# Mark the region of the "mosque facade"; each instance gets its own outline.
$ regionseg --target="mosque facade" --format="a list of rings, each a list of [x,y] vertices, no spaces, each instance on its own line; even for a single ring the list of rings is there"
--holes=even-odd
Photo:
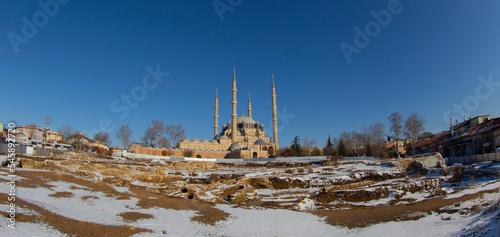
[[[188,150],[202,152],[208,152],[208,154],[219,153],[218,156],[222,153],[224,158],[266,158],[276,156],[276,152],[279,148],[278,141],[276,105],[276,94],[274,80],[272,76],[272,91],[271,89],[272,107],[273,137],[268,136],[264,130],[264,125],[256,121],[252,118],[252,112],[250,94],[248,100],[248,112],[246,117],[243,113],[239,118],[237,114],[236,85],[236,78],[234,70],[232,84],[232,109],[231,120],[222,126],[221,132],[219,131],[218,118],[218,97],[216,89],[214,111],[214,137],[210,142],[206,139],[201,140],[195,139],[190,140],[186,138],[179,142],[175,147],[180,150]]]

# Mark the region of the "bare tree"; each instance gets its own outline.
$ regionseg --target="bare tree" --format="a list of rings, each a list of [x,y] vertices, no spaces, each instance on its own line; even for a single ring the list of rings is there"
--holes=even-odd
[[[301,146],[306,147],[315,147],[316,145],[316,140],[315,138],[311,139],[310,139],[307,137],[305,137],[302,142],[304,144]]]
[[[153,129],[149,128],[144,132],[144,134],[141,138],[141,142],[145,144],[150,147],[152,147],[156,144],[153,144],[152,137],[152,130]]]
[[[162,137],[159,142],[160,147],[165,148],[171,148],[171,146],[170,142],[166,137]]]
[[[314,147],[316,146],[316,140],[315,138],[311,139],[307,137],[305,137],[302,142],[302,151],[304,156],[308,156],[311,155],[312,152]]]
[[[24,135],[28,138],[29,138],[33,140],[33,139],[36,135],[37,130],[36,127],[38,126],[33,123],[32,123],[28,125],[23,129]]]
[[[377,122],[364,127],[363,126],[362,133],[365,140],[366,151],[365,152],[380,158],[388,156],[384,137],[385,129],[384,125],[380,122]]]
[[[185,132],[181,125],[166,125],[166,133],[170,138],[170,140],[175,147],[181,140],[185,138],[184,132]]]
[[[383,143],[385,139],[384,138],[385,127],[384,126],[381,122],[377,122],[364,127],[363,126],[362,133],[365,139],[365,143],[370,144],[374,144]]]
[[[148,125],[148,129],[146,130],[144,136],[140,139],[144,142],[148,144],[148,146],[153,147],[157,147],[159,146],[159,142],[165,132],[165,126],[163,122],[156,120],[152,120],[152,124]]]
[[[364,153],[364,141],[366,140],[362,133],[361,134],[355,131],[352,131],[351,134],[352,149],[353,153],[354,154],[358,156]]]
[[[119,139],[122,144],[124,150],[125,149],[129,149],[130,141],[131,135],[132,137],[132,132],[129,127],[128,125],[122,125],[116,134],[116,138]]]
[[[111,144],[110,136],[109,133],[105,132],[100,132],[96,134],[95,133],[94,140],[102,142],[104,145],[109,147]]]
[[[62,134],[62,139],[65,140],[70,136],[74,134],[74,128],[72,126],[68,125],[65,125],[61,126],[58,130],[58,132]]]
[[[402,131],[403,125],[402,127],[403,119],[400,113],[398,112],[393,112],[388,118],[391,125],[390,130],[391,131],[393,135],[392,137],[395,141],[396,139],[396,152],[398,156],[398,158],[400,157],[399,148],[399,141]]]
[[[49,127],[50,124],[53,120],[51,116],[47,115],[45,115],[44,120],[44,127]]]
[[[314,147],[310,153],[310,156],[321,156],[323,152],[323,150],[319,147]]]
[[[406,138],[410,140],[410,143],[412,147],[413,153],[414,155],[415,153],[415,143],[417,139],[424,130],[424,128],[425,118],[416,113],[412,113],[407,119],[405,122],[403,132]]]
[[[285,148],[279,150],[278,153],[279,151],[279,156],[282,157],[296,157],[297,155],[297,154],[296,150],[289,145]]]

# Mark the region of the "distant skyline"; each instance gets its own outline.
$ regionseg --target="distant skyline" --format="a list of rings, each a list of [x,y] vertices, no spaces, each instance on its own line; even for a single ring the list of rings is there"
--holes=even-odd
[[[311,2],[267,1],[91,1],[43,0],[39,1],[5,1],[0,11],[3,17],[0,26],[0,58],[3,99],[0,122],[14,121],[22,125],[33,123],[43,126],[43,118],[48,113],[53,119],[50,126],[54,131],[66,124],[92,137],[96,131],[109,132],[114,145],[121,146],[114,135],[121,125],[128,124],[133,132],[132,140],[138,141],[154,118],[167,124],[182,125],[188,138],[211,139],[213,134],[214,96],[217,87],[219,98],[219,129],[231,119],[231,82],[235,66],[238,94],[238,117],[247,110],[248,93],[251,93],[253,118],[264,124],[267,134],[271,135],[271,74],[275,78],[277,98],[280,148],[289,145],[295,136],[315,138],[318,146],[324,146],[328,135],[336,137],[345,131],[358,131],[371,123],[382,122],[389,134],[388,116],[393,112],[400,112],[404,118],[415,112],[424,116],[426,131],[435,132],[448,129],[450,116],[454,120],[483,115],[500,116],[500,27],[500,2],[494,1],[369,1],[364,2],[342,1]]]

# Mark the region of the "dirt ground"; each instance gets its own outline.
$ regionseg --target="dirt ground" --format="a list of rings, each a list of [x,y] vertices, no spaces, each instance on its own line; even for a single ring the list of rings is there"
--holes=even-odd
[[[444,199],[442,197],[438,197],[414,203],[403,205],[386,206],[340,210],[312,211],[310,213],[321,216],[325,216],[327,224],[344,226],[349,228],[364,227],[375,224],[385,222],[395,221],[416,220],[425,215],[411,215],[415,213],[423,213],[440,212],[442,208],[451,205],[460,203],[464,201],[481,197],[485,193],[491,193],[498,192],[498,189],[485,191],[472,194],[468,194],[458,198]]]
[[[17,187],[34,188],[44,187],[55,192],[49,196],[56,198],[76,198],[71,191],[79,189],[103,193],[108,197],[120,200],[138,199],[137,206],[143,209],[157,208],[161,209],[194,211],[196,215],[190,220],[198,223],[212,226],[229,219],[231,215],[215,207],[215,203],[226,203],[223,198],[231,199],[236,208],[258,207],[296,210],[295,207],[298,201],[266,201],[260,198],[248,198],[255,189],[263,188],[277,190],[284,194],[293,194],[308,197],[307,189],[292,191],[281,187],[275,187],[281,180],[271,183],[268,178],[245,179],[239,174],[210,174],[210,179],[206,180],[189,176],[201,171],[217,169],[219,165],[196,162],[191,164],[169,162],[163,165],[146,165],[133,161],[132,165],[125,163],[116,163],[98,160],[94,163],[56,158],[52,160],[37,158],[25,158],[26,162],[32,170],[18,170],[16,174],[23,178],[16,183]],[[353,205],[346,209],[330,209],[306,210],[306,212],[325,218],[327,224],[351,228],[364,227],[379,223],[394,221],[415,220],[433,212],[442,212],[443,208],[452,205],[459,206],[461,202],[481,197],[485,193],[499,192],[497,189],[464,195],[458,198],[445,199],[443,195],[435,195],[424,200],[407,204],[361,207]],[[138,233],[151,232],[151,230],[132,227],[126,224],[118,226],[99,224],[76,220],[62,216],[47,210],[40,206],[17,198],[18,207],[37,213],[37,215],[18,214],[16,221],[34,223],[43,222],[64,234],[79,236],[102,236],[103,232],[110,236],[131,236]],[[328,192],[345,189],[355,189],[359,187],[374,185],[380,176],[371,180],[327,186],[324,190]],[[201,187],[205,189],[215,188],[220,186],[228,188],[221,189],[220,196],[210,203],[197,198],[200,194],[192,187]],[[154,218],[151,214],[141,213],[140,209],[115,214],[128,223]],[[297,169],[286,167],[281,171],[273,171],[272,175],[287,174],[310,172],[314,170],[306,165]],[[160,183],[159,188],[146,188],[132,184],[124,178],[137,177],[142,182]],[[51,182],[63,181],[72,184],[68,191],[56,192]],[[181,173],[179,167],[185,168],[190,172],[188,179],[178,178],[168,172]],[[106,173],[111,177],[99,181],[93,180],[95,172]],[[129,192],[120,192],[112,186],[126,186]],[[169,194],[169,186],[174,187],[177,196]],[[95,196],[90,195],[81,197],[82,200],[99,198]],[[7,200],[7,195],[0,193],[0,200]],[[401,179],[399,172],[396,176],[387,178]],[[331,172],[334,168],[325,168],[324,171]],[[6,218],[8,213],[0,212]]]
[[[178,198],[159,194],[138,189],[130,189],[131,193],[125,193],[119,192],[110,185],[105,183],[91,181],[77,177],[73,175],[47,171],[17,171],[16,175],[25,178],[17,182],[17,187],[30,187],[30,188],[43,187],[48,188],[55,187],[47,183],[51,181],[62,181],[78,185],[83,186],[93,191],[103,192],[108,196],[117,199],[126,199],[135,198],[139,199],[138,206],[146,209],[154,207],[176,210],[192,210],[198,214],[191,220],[204,224],[213,225],[218,221],[224,220],[230,215],[216,208],[212,204]],[[25,201],[19,198],[16,199],[18,207],[39,213],[41,215],[28,215],[18,214],[15,221],[22,222],[32,222],[30,223],[44,222],[56,229],[62,233],[72,236],[103,236],[103,232],[108,236],[131,236],[137,233],[146,232],[151,232],[151,230],[135,228],[127,225],[119,226],[113,226],[75,220],[57,214],[49,211],[40,206]],[[130,212],[124,213],[115,213],[127,221],[135,221],[142,218],[149,218],[150,215]],[[71,192],[57,192],[50,196],[58,198],[70,198],[73,196]],[[7,200],[9,196],[0,193],[0,200]],[[0,214],[7,218],[8,213],[4,212],[0,212]],[[88,196],[84,198],[95,198],[97,197]]]
[[[18,198],[16,201],[18,206],[31,211],[39,213],[41,215],[26,215],[18,213],[16,216],[16,222],[27,222],[34,223],[43,222],[63,233],[72,236],[103,236],[103,232],[108,236],[131,236],[138,233],[145,232],[152,232],[149,230],[136,228],[129,226],[115,226],[105,225],[71,219],[46,210],[44,208],[37,205],[26,202]],[[7,200],[8,195],[0,193],[0,200]],[[4,217],[8,218],[8,212],[0,212]]]

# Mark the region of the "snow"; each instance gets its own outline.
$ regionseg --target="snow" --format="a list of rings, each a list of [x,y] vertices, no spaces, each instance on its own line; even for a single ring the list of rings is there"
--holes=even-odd
[[[8,161],[8,156],[0,156],[0,164],[3,164],[7,159]]]
[[[476,193],[479,191],[493,190],[496,189],[500,188],[500,180],[494,180],[481,185],[474,188],[465,189],[461,191],[454,193],[448,195],[445,199],[448,199],[455,198],[463,196],[467,194],[471,194]]]
[[[138,228],[150,229],[155,233],[140,233],[135,236],[157,236],[165,231],[172,236],[406,236],[455,236],[463,234],[486,236],[499,236],[500,192],[486,193],[480,197],[463,202],[458,206],[453,205],[443,208],[451,212],[413,213],[411,215],[422,217],[417,220],[405,221],[393,221],[360,228],[349,229],[345,227],[327,224],[324,217],[317,216],[309,212],[317,209],[317,204],[310,194],[319,192],[316,187],[365,177],[369,173],[398,175],[401,168],[376,165],[367,162],[363,163],[341,163],[333,170],[322,167],[303,168],[306,172],[302,175],[283,173],[283,169],[265,168],[246,169],[242,168],[197,171],[197,177],[207,177],[212,173],[243,175],[247,177],[256,177],[267,176],[280,171],[280,178],[288,179],[309,180],[314,184],[309,188],[298,188],[282,190],[256,189],[248,196],[257,196],[263,201],[275,202],[285,205],[291,205],[293,210],[258,207],[239,208],[235,205],[215,205],[215,207],[230,214],[227,220],[217,222],[214,227],[191,220],[198,213],[190,210],[173,210],[155,207],[146,209],[137,206],[138,198],[120,200],[103,192],[87,190],[88,188],[77,184],[60,181],[48,182],[53,190],[41,187],[33,188],[17,187],[16,197],[42,207],[47,210],[72,219],[107,225],[128,225]],[[63,234],[44,223],[26,223],[18,222],[15,230],[7,228],[8,220],[0,214],[0,236],[59,236]],[[456,198],[483,191],[500,189],[500,180],[478,180],[474,188],[470,182],[463,183],[468,188],[455,192],[450,186],[443,189],[449,193],[446,198]],[[390,197],[357,203],[349,203],[353,206],[370,206],[387,205],[400,190],[390,190]],[[124,212],[136,212],[153,215],[151,219],[140,219],[135,222],[126,222],[118,214]],[[400,185],[407,185],[402,178],[390,179],[364,188],[368,190],[383,186]],[[425,200],[428,192],[405,193],[404,199]],[[0,193],[9,193],[8,186],[3,181],[8,173],[3,170],[0,173]],[[432,177],[436,180],[428,182],[440,182],[435,171],[422,178],[412,178],[413,184]],[[205,199],[217,198],[213,193],[230,186],[221,185],[215,190],[206,191]],[[73,198],[59,198],[51,196],[57,192],[72,192]],[[132,193],[127,187],[114,187],[119,193]],[[0,210],[5,212],[8,206],[0,201]],[[152,184],[136,181],[132,183],[149,187]],[[18,213],[29,214],[30,210],[18,209]],[[83,199],[84,196],[92,196],[97,198]],[[400,201],[399,206],[408,202]],[[183,171],[168,171],[173,173]],[[187,177],[191,174],[184,172]]]
[[[136,206],[138,199],[132,198],[129,200],[117,200],[112,197],[108,197],[103,193],[80,189],[70,189],[70,186],[81,188],[88,188],[78,185],[59,181],[48,183],[57,187],[52,188],[54,191],[44,188],[40,188],[34,189],[17,187],[17,195],[24,200],[43,207],[47,210],[64,216],[73,219],[111,225],[121,220],[121,218],[115,214],[127,211],[126,206]],[[70,192],[74,194],[74,198],[55,198],[48,195],[64,191]],[[85,196],[94,196],[99,199],[91,199],[81,200]],[[0,192],[5,193],[6,190],[0,189]],[[112,201],[113,205],[109,205]]]
[[[308,198],[303,200],[297,205],[297,207],[298,209],[303,211],[304,210],[315,210],[317,209],[315,205],[315,201]]]
[[[301,236],[452,236],[485,226],[486,231],[490,229],[493,237],[498,231],[498,226],[494,224],[488,224],[498,211],[485,216],[476,215],[446,214],[434,213],[414,221],[404,221],[383,223],[363,228],[348,229],[343,227],[326,224],[322,218],[309,213],[288,210],[257,208],[245,209],[227,205],[216,205],[217,208],[231,214],[228,220],[219,222],[214,226],[205,225],[189,220],[197,214],[193,211],[178,211],[159,208],[140,209],[136,206],[137,200],[117,200],[106,196],[102,193],[79,189],[69,189],[70,186],[85,188],[78,185],[59,181],[49,183],[56,186],[53,190],[57,192],[68,191],[73,192],[76,198],[55,198],[48,195],[55,192],[45,188],[18,188],[20,197],[25,200],[36,204],[56,213],[73,219],[111,225],[126,224],[139,228],[152,229],[155,233],[141,233],[136,236],[154,236],[165,231],[174,236]],[[6,229],[7,219],[2,216],[0,222],[2,233],[11,234],[18,236],[59,236],[62,234],[42,223],[18,223],[16,230]],[[134,211],[153,215],[154,219],[145,219],[139,220],[135,223],[126,223],[116,214],[128,211]],[[460,208],[468,208],[485,203],[490,203],[499,200],[500,193],[490,193],[477,200],[470,200],[462,203]],[[296,206],[301,210],[315,210],[314,201],[310,199],[305,199]],[[490,189],[498,186],[499,181],[484,186],[483,189]],[[83,201],[79,198],[86,195],[98,196],[98,199],[88,199]],[[262,193],[271,194],[273,190],[262,190]],[[5,193],[5,188],[1,187],[0,192]],[[5,211],[6,205],[2,205],[1,209]],[[127,191],[124,187],[118,191]],[[442,220],[449,217],[447,221]]]
[[[63,236],[63,234],[57,230],[46,224],[42,223],[37,223],[17,222],[15,226],[15,230],[7,227],[7,225],[11,223],[4,216],[0,215],[0,232],[2,236],[17,236],[21,237],[25,236],[27,237],[31,236],[44,237],[59,236]]]

